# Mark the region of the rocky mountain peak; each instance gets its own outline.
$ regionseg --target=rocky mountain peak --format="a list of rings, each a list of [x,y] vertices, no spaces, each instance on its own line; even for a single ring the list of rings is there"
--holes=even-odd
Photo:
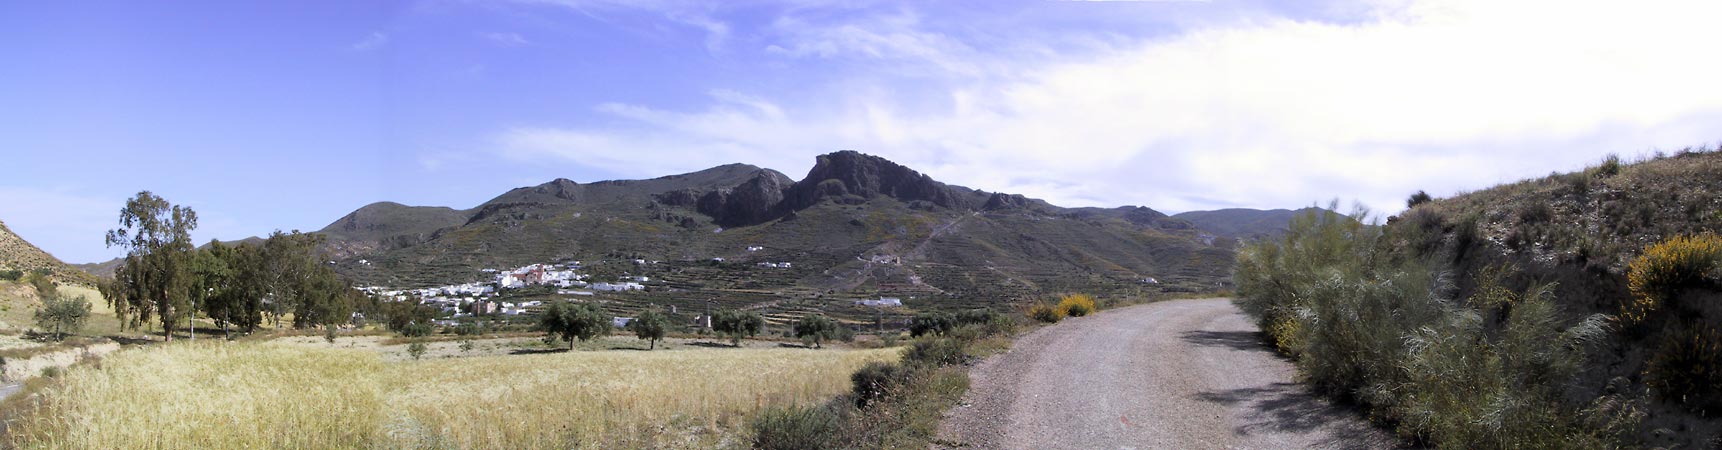
[[[800,209],[812,205],[825,198],[851,196],[867,199],[883,196],[890,197],[906,202],[920,200],[948,208],[968,207],[948,186],[914,170],[880,157],[845,150],[818,157],[816,165],[806,177],[791,187],[786,195],[792,209]]]

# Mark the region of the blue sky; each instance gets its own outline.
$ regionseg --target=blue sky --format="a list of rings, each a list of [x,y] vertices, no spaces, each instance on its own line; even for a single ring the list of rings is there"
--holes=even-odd
[[[1354,2],[1181,1],[1110,2],[553,1],[264,2],[6,2],[0,11],[0,150],[9,169],[0,181],[0,218],[20,235],[71,263],[104,260],[119,254],[100,242],[126,198],[145,188],[200,211],[199,240],[240,238],[280,229],[314,230],[374,200],[469,208],[507,190],[563,177],[581,181],[654,177],[740,161],[803,176],[816,155],[846,148],[884,156],[953,184],[1040,197],[1064,206],[1145,205],[1166,211],[1243,207],[1298,207],[1338,197],[1392,213],[1407,194],[1421,188],[1440,196],[1593,163],[1609,152],[1629,156],[1722,140],[1722,93],[1710,79],[1721,71],[1705,32],[1718,7],[1692,2],[1522,2],[1389,0]]]

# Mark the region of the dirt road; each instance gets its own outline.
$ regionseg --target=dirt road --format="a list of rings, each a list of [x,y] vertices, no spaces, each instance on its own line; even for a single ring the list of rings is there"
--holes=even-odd
[[[1293,366],[1260,343],[1254,324],[1225,299],[1169,301],[1123,308],[1042,328],[1021,338],[1009,352],[987,359],[971,371],[972,388],[941,426],[942,442],[956,447],[996,449],[1303,448],[1392,448],[1398,444],[1391,435],[1368,424],[1355,412],[1333,407],[1293,382]]]

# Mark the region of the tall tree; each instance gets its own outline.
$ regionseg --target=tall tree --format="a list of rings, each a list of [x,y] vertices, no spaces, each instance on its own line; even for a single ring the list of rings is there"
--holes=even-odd
[[[837,323],[823,315],[816,314],[802,317],[793,327],[793,332],[798,337],[811,342],[815,348],[822,348],[822,343],[835,338],[838,332]]]
[[[742,339],[759,334],[764,328],[764,318],[757,313],[734,310],[725,310],[715,315],[713,322],[713,330],[721,334],[731,337],[733,346],[739,347]]]
[[[572,351],[575,341],[587,341],[610,332],[613,326],[613,316],[604,313],[601,309],[589,304],[569,304],[559,301],[552,301],[540,319],[540,328],[547,333],[547,338],[552,339],[558,338],[568,342]]]
[[[649,340],[649,350],[654,350],[656,342],[663,339],[666,335],[669,324],[668,317],[655,308],[644,310],[630,324],[639,339]]]
[[[148,191],[142,191],[128,201],[120,213],[119,228],[108,231],[105,241],[109,247],[122,247],[127,253],[115,274],[115,282],[104,285],[104,292],[122,323],[134,329],[158,316],[166,339],[170,341],[177,322],[186,312],[193,275],[189,269],[193,247],[189,233],[197,226],[197,214],[188,207],[174,205]]]

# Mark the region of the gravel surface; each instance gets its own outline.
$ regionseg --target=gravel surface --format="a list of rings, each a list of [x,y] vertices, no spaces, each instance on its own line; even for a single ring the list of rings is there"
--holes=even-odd
[[[1226,299],[1166,301],[1106,311],[1094,316],[1069,319],[1022,336],[1009,351],[987,359],[971,370],[972,389],[941,425],[941,443],[954,447],[995,449],[1272,448],[1391,448],[1400,445],[1390,433],[1369,425],[1355,411],[1334,407],[1293,381],[1294,367],[1259,341],[1254,324]]]

